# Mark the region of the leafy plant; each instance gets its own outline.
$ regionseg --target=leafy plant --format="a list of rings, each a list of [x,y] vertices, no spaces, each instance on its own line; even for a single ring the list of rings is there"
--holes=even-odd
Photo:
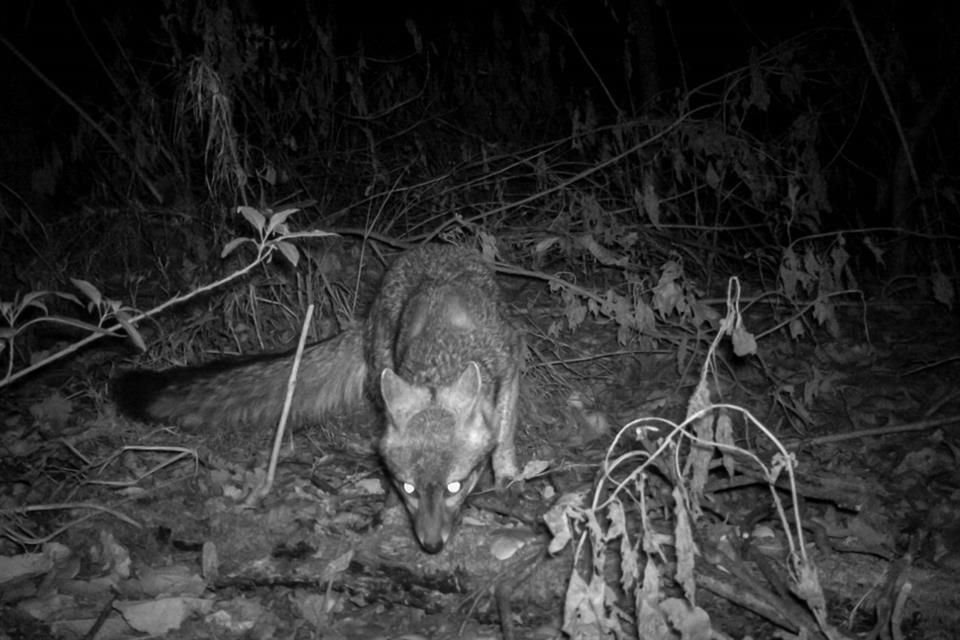
[[[736,286],[728,299],[728,311],[714,339],[684,421],[678,425],[659,418],[640,418],[623,425],[609,446],[590,499],[581,493],[561,497],[544,518],[553,536],[549,550],[553,554],[575,543],[574,567],[569,580],[564,609],[564,632],[571,638],[620,637],[665,638],[669,637],[704,638],[712,636],[710,615],[697,605],[697,565],[703,561],[692,531],[702,514],[700,505],[710,467],[717,456],[731,478],[745,459],[761,470],[787,540],[787,579],[794,594],[806,603],[819,628],[828,638],[840,637],[827,620],[826,603],[812,559],[807,556],[794,476],[796,461],[774,434],[744,408],[710,402],[708,382],[715,350],[724,336],[730,335],[737,350],[745,355],[756,350],[754,338],[743,326]],[[777,448],[770,464],[764,463],[757,455],[734,444],[733,415],[741,415],[749,428],[757,430]],[[789,518],[776,488],[780,476],[786,475],[792,498]],[[639,444],[619,453],[621,443],[632,436]],[[613,574],[608,570],[612,562],[619,570]],[[661,514],[669,514],[668,522],[662,522]]]
[[[144,342],[135,325],[144,319],[155,316],[170,307],[221,287],[247,274],[257,266],[268,262],[277,251],[294,266],[298,265],[300,253],[292,241],[296,239],[326,237],[334,234],[320,230],[296,232],[290,230],[286,220],[298,210],[288,209],[278,212],[264,212],[248,207],[240,207],[238,211],[257,233],[257,238],[237,238],[227,243],[220,256],[225,258],[242,245],[252,245],[256,253],[247,264],[215,282],[200,286],[188,293],[174,297],[145,312],[139,312],[103,296],[94,284],[81,280],[72,280],[88,300],[84,305],[78,297],[71,293],[39,291],[16,296],[12,301],[0,301],[0,312],[8,326],[0,330],[0,354],[7,351],[7,371],[0,383],[1,388],[70,354],[104,336],[116,336],[122,329],[140,349],[145,349]],[[15,372],[14,346],[17,337],[33,325],[42,322],[68,325],[90,332],[87,336],[56,352]],[[44,299],[48,296],[53,296],[73,303],[98,316],[97,324],[93,324],[71,317],[50,313]],[[31,313],[40,314],[28,318]]]

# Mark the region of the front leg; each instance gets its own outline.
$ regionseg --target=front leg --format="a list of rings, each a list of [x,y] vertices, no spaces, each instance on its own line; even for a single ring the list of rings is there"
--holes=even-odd
[[[494,414],[494,425],[497,435],[497,445],[492,457],[492,463],[495,480],[498,489],[502,489],[518,475],[515,446],[516,414],[519,392],[519,368],[513,368],[506,380],[502,381],[496,402]]]

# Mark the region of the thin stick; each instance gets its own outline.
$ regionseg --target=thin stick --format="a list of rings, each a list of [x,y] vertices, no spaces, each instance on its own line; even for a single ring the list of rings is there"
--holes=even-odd
[[[296,386],[298,374],[315,305],[311,303],[308,307],[303,324],[297,349],[287,386],[286,395],[281,416],[277,427],[267,475],[263,485],[251,495],[252,498],[258,500],[267,495],[272,488],[274,481],[281,446],[285,432]]]
[[[952,415],[941,418],[917,421],[908,423],[883,427],[863,429],[851,432],[834,434],[795,441],[791,441],[785,445],[791,447],[801,444],[805,446],[826,444],[861,438],[881,436],[907,432],[923,431],[960,422],[960,416]]]
[[[889,113],[898,139],[902,147],[903,151],[915,189],[919,193],[921,189],[920,180],[912,156],[911,148],[886,85],[871,50],[868,45],[860,24],[851,2],[849,0],[844,3],[848,13],[869,67]]]

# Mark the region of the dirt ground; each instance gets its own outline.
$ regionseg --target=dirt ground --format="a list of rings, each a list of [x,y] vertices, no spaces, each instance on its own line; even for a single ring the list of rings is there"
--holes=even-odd
[[[543,329],[560,313],[546,305],[520,309],[531,335],[519,445],[521,463],[534,461],[546,471],[503,495],[484,490],[475,495],[451,544],[438,556],[420,551],[403,512],[387,503],[387,491],[373,447],[377,434],[376,415],[352,415],[312,428],[297,426],[285,441],[276,483],[267,497],[254,498],[265,477],[273,427],[237,431],[211,426],[199,432],[135,423],[117,415],[104,391],[112,352],[92,351],[4,392],[0,498],[2,638],[80,637],[94,627],[98,638],[157,636],[176,638],[554,638],[568,632],[575,540],[552,554],[542,515],[565,496],[589,494],[619,426],[646,415],[682,420],[701,369],[705,350],[619,346],[611,327],[589,322],[561,341]],[[931,305],[875,300],[842,308],[837,329],[792,340],[782,331],[764,335],[779,319],[758,307],[747,312],[747,327],[758,338],[758,356],[740,359],[725,350],[711,383],[713,400],[747,408],[797,458],[797,510],[778,479],[792,527],[801,520],[805,550],[817,569],[829,623],[841,637],[950,638],[960,626],[960,436],[960,338],[957,315]],[[737,457],[733,475],[716,454],[692,526],[697,547],[695,600],[720,637],[785,637],[802,626],[817,633],[809,610],[793,592],[787,542],[765,480],[746,456]],[[652,528],[670,533],[671,496],[665,483],[648,483],[645,504],[625,505],[628,530],[639,530],[642,509]],[[768,462],[776,451],[769,438],[734,414],[735,444]],[[629,434],[614,451],[629,452],[643,445]],[[615,591],[623,576],[611,565],[608,584]]]

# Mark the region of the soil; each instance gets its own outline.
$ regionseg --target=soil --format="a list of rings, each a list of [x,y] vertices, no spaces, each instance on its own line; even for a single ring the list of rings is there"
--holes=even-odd
[[[99,623],[99,637],[133,637],[139,631],[167,637],[426,638],[553,638],[566,632],[588,638],[584,617],[572,625],[576,593],[569,580],[575,564],[582,580],[597,572],[607,581],[606,605],[619,601],[630,567],[618,540],[631,539],[641,581],[657,565],[661,604],[682,595],[708,615],[712,628],[731,637],[765,638],[805,628],[812,638],[830,628],[840,637],[949,638],[960,628],[960,334],[956,315],[934,306],[877,299],[839,309],[832,331],[807,326],[807,334],[791,339],[783,328],[764,335],[784,319],[757,305],[746,315],[746,326],[757,338],[757,354],[740,358],[726,342],[708,380],[712,401],[747,408],[756,424],[729,408],[730,441],[745,453],[710,451],[704,485],[692,491],[693,583],[681,579],[671,462],[664,456],[651,466],[642,486],[620,494],[627,537],[611,538],[598,570],[576,537],[555,549],[542,519],[549,509],[574,496],[589,504],[604,460],[623,454],[637,464],[612,470],[611,477],[628,477],[671,430],[644,431],[619,428],[637,418],[683,419],[700,378],[708,341],[670,339],[650,344],[619,344],[611,326],[589,322],[558,339],[547,328],[564,314],[534,294],[516,310],[530,332],[530,363],[524,376],[520,460],[544,472],[502,494],[483,488],[474,497],[452,542],[437,556],[419,549],[402,509],[390,501],[376,454],[377,418],[371,414],[344,416],[320,426],[295,425],[285,440],[277,478],[267,497],[255,498],[265,479],[273,426],[239,430],[212,425],[200,432],[136,423],[116,415],[104,392],[104,351],[90,352],[5,392],[2,443],[2,559],[3,638],[81,635]],[[796,503],[785,472],[775,480],[784,515],[779,514],[758,460],[770,467],[779,451],[776,442],[796,460]],[[824,598],[819,624],[809,600],[798,597],[797,557],[815,569]],[[690,442],[680,440],[679,456],[691,455]],[[597,519],[607,527],[613,510]]]

